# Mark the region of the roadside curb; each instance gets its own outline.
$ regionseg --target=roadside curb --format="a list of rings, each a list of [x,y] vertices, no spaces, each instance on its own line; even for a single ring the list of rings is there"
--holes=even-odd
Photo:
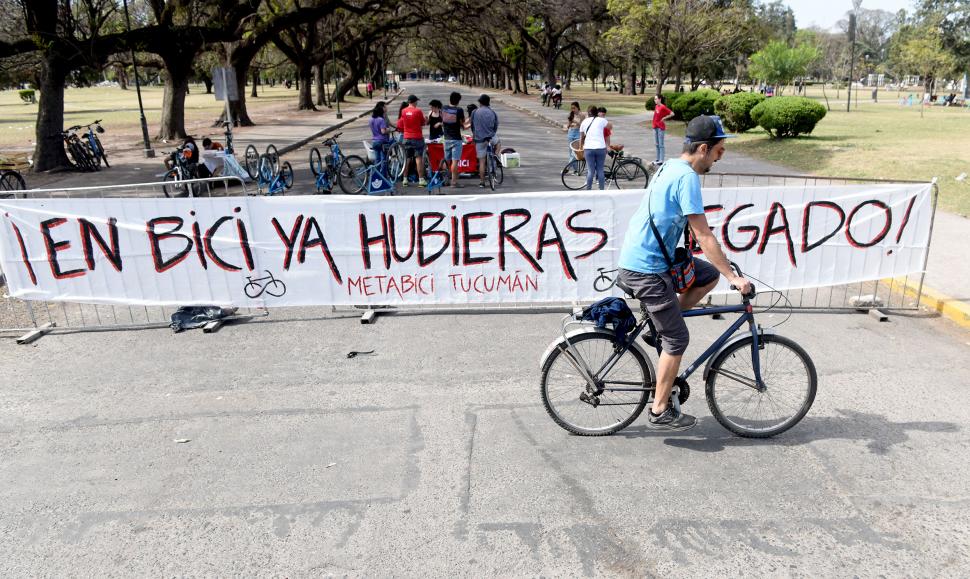
[[[508,95],[494,95],[492,98],[523,113],[528,114],[538,119],[558,128],[564,132],[567,132],[562,127],[561,123],[553,120],[541,114],[521,106],[506,99]]]
[[[964,303],[929,287],[923,283],[922,288],[922,295],[920,298],[920,286],[898,278],[894,281],[900,283],[905,294],[915,299],[919,297],[920,306],[936,312],[952,321],[963,328],[970,329],[970,305]]]
[[[314,133],[307,137],[279,148],[279,155],[281,156],[306,145],[312,141],[324,135],[339,129],[368,115],[371,114],[371,110],[366,110],[351,117],[347,118]],[[389,104],[404,92],[402,88],[385,103]]]

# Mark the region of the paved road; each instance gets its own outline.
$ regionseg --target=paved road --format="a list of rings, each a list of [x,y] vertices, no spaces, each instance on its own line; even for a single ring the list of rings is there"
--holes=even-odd
[[[545,415],[538,397],[538,358],[559,329],[559,314],[390,315],[367,327],[358,323],[358,312],[291,309],[260,322],[230,326],[215,334],[161,330],[47,336],[28,348],[0,339],[0,576],[46,575],[501,576],[964,576],[970,573],[970,481],[967,390],[970,338],[941,319],[896,315],[888,325],[862,315],[797,315],[778,329],[807,348],[819,369],[819,391],[813,410],[797,428],[773,441],[732,438],[709,416],[698,380],[686,409],[699,417],[699,426],[683,434],[658,434],[645,430],[642,419],[618,436],[596,440],[569,436]],[[728,321],[693,321],[691,355],[725,328]],[[555,167],[551,148],[527,161],[529,167]],[[528,139],[535,126],[505,139]],[[351,350],[375,350],[373,354],[346,358]],[[783,318],[764,316],[766,326]]]

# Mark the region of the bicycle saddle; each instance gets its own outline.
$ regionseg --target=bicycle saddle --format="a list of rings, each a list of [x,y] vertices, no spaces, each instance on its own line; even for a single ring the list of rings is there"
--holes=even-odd
[[[624,291],[628,298],[632,299],[636,299],[634,294],[634,290],[630,287],[618,279],[617,279],[615,283],[616,287],[617,287]]]

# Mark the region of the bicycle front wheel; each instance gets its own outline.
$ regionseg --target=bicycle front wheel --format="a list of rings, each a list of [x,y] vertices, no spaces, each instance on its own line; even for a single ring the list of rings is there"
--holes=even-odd
[[[760,372],[767,390],[760,392],[756,389],[752,357],[752,338],[748,337],[733,344],[718,355],[711,365],[706,384],[706,394],[710,411],[720,424],[733,433],[744,437],[765,438],[777,435],[791,428],[803,418],[813,404],[817,387],[817,373],[811,358],[799,345],[789,339],[771,334],[758,337],[763,348],[755,351],[760,360]]]
[[[504,180],[504,169],[499,159],[496,155],[492,155],[491,166],[493,172],[496,185],[501,185]]]
[[[564,186],[570,190],[575,190],[584,189],[586,185],[587,168],[585,161],[576,159],[569,162],[562,170],[561,178]]]
[[[641,414],[647,403],[655,382],[651,366],[637,349],[628,349],[608,368],[604,368],[614,354],[615,338],[598,332],[587,332],[569,338],[570,343],[586,363],[600,387],[593,391],[578,368],[571,351],[563,344],[548,357],[541,371],[541,397],[547,412],[558,425],[572,433],[584,436],[600,436],[612,434],[628,426]]]
[[[338,184],[345,194],[354,195],[363,193],[367,184],[368,170],[366,162],[360,157],[355,155],[351,155],[344,158],[339,167],[338,174]]]
[[[320,151],[316,148],[312,148],[309,154],[309,163],[312,174],[316,177],[323,173],[325,169]]]
[[[645,168],[637,161],[630,160],[623,161],[617,165],[614,175],[614,181],[618,189],[635,189],[646,188],[648,183],[649,177]]]
[[[172,169],[165,173],[163,180],[165,183],[162,187],[164,195],[167,197],[188,197],[188,186],[182,179],[180,172],[176,169]]]
[[[397,181],[402,177],[406,162],[406,155],[403,147],[400,143],[396,142],[387,148],[386,152],[387,158],[387,167],[388,175],[392,180]]]
[[[245,151],[245,168],[251,180],[256,180],[258,176],[259,160],[260,155],[254,145],[248,145]]]

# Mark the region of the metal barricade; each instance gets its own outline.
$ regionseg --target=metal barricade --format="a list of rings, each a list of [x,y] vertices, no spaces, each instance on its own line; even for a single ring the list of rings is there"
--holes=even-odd
[[[123,306],[25,300],[7,297],[5,278],[0,270],[0,335],[22,336],[19,341],[28,342],[45,333],[72,331],[98,331],[165,327],[171,323],[171,316],[178,308],[154,306]],[[18,199],[49,198],[145,198],[166,196],[164,188],[172,186],[173,182],[151,182],[145,183],[88,187],[68,187],[26,190],[13,192]],[[197,196],[249,195],[253,193],[238,176],[222,176],[182,181],[190,195]],[[264,308],[240,308],[233,316],[227,317],[226,321],[256,317],[267,316],[269,311]]]

